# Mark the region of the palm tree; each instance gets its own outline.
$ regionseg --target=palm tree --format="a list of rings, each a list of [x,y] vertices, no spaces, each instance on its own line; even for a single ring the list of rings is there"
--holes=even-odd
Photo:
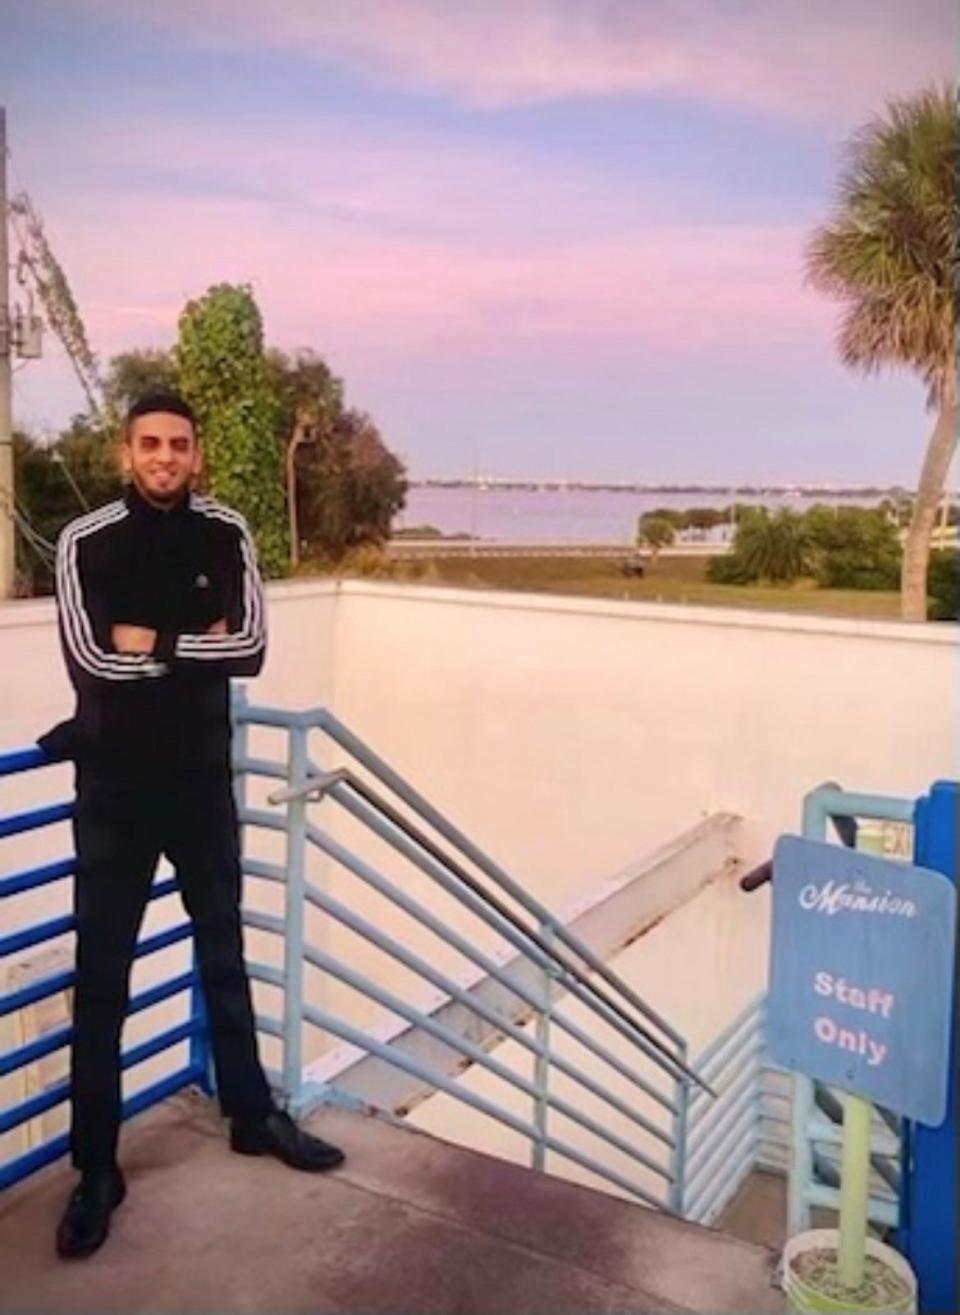
[[[923,463],[914,510],[906,538],[901,579],[902,617],[913,621],[926,620],[926,582],[932,530],[956,444],[957,402],[954,298],[957,290],[957,186],[958,120],[955,88],[947,86],[889,102],[885,114],[866,125],[850,143],[832,217],[813,234],[806,253],[807,275],[815,287],[846,303],[838,331],[838,349],[844,364],[870,374],[888,366],[907,366],[918,372],[926,385],[928,406],[938,414]]]
[[[804,521],[790,510],[782,509],[773,516],[764,509],[758,509],[743,518],[738,528],[734,546],[734,554],[741,563],[746,578],[753,580],[767,580],[773,584],[791,584],[808,572],[808,544]]]

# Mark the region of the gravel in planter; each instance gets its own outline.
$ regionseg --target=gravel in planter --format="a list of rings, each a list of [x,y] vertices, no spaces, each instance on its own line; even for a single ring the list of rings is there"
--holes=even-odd
[[[846,1301],[858,1307],[874,1308],[881,1312],[905,1301],[911,1295],[909,1286],[881,1260],[874,1256],[866,1255],[863,1282],[855,1289],[847,1288],[841,1281],[838,1269],[838,1253],[835,1249],[819,1248],[797,1256],[792,1265],[794,1272],[802,1282],[819,1293],[835,1301]]]

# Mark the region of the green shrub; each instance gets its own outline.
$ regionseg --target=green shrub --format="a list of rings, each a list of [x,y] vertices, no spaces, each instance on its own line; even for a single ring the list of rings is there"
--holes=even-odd
[[[875,508],[818,506],[806,512],[803,518],[811,566],[818,585],[823,588],[875,590],[894,590],[899,587],[902,552],[896,526],[883,511]]]
[[[803,518],[786,509],[773,513],[763,508],[744,508],[738,523],[731,554],[724,558],[712,559],[719,565],[710,567],[708,578],[715,583],[750,584],[765,580],[775,584],[791,584],[808,572],[807,543]]]
[[[874,561],[866,560],[859,549],[854,547],[843,550],[834,550],[822,557],[816,569],[817,584],[823,588],[872,590],[897,590],[900,583],[900,552],[880,555]]]
[[[706,579],[712,583],[730,585],[745,585],[753,582],[749,568],[735,552],[711,557],[706,570]]]
[[[392,579],[396,573],[396,564],[381,546],[373,543],[365,543],[352,547],[344,552],[337,565],[337,573],[376,579]]]
[[[928,575],[927,591],[929,600],[928,607],[928,619],[933,620],[942,620],[953,621],[960,620],[960,550],[936,550],[931,553]]]

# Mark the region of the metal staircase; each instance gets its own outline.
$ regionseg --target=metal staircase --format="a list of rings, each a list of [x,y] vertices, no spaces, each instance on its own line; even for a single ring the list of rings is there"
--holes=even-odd
[[[300,713],[251,706],[241,692],[235,703],[235,763],[248,897],[244,907],[250,973],[258,994],[258,1023],[273,1085],[289,1108],[304,1114],[322,1104],[370,1106],[397,1118],[431,1093],[443,1092],[530,1142],[530,1165],[544,1169],[548,1155],[569,1161],[650,1207],[683,1212],[688,1108],[693,1091],[709,1101],[710,1084],[689,1065],[686,1041],[589,947],[334,716],[322,708]],[[125,1069],[166,1056],[166,1071],[127,1098],[125,1113],[136,1113],[188,1084],[211,1090],[209,1045],[196,967],[187,959],[191,927],[175,914],[138,943],[138,961],[178,947],[181,962],[131,999],[131,1016],[164,1005],[165,1026],[124,1051]],[[10,1085],[20,1073],[69,1044],[70,1025],[61,1025],[0,1055],[0,1189],[64,1154],[67,1139],[61,1130],[25,1146],[23,1128],[62,1106],[70,1092],[66,1078],[30,1095]],[[73,859],[64,856],[0,877],[0,901],[15,921],[17,898],[72,876]],[[0,934],[0,959],[13,959],[26,949],[69,938],[73,917],[65,914]],[[0,994],[0,1020],[70,989],[73,973],[66,969]],[[0,821],[0,838],[42,830],[70,818],[67,801],[14,814]],[[0,756],[0,777],[41,769],[46,761],[37,749]],[[503,1096],[480,1095],[458,1080],[467,1067],[484,1070]],[[493,1053],[506,1038],[520,1044],[528,1068],[510,1068]],[[151,895],[156,908],[168,909],[176,880],[161,871]],[[258,747],[272,739],[272,755]]]

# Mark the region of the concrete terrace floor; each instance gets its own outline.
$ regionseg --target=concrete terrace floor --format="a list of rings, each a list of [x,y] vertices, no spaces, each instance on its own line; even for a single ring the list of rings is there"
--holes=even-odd
[[[0,1311],[12,1315],[99,1312],[270,1312],[430,1315],[545,1315],[687,1311],[759,1315],[783,1310],[782,1296],[771,1285],[772,1251],[675,1220],[642,1207],[363,1115],[333,1109],[317,1112],[309,1126],[347,1150],[347,1164],[329,1175],[300,1175],[271,1160],[234,1156],[227,1148],[220,1121],[203,1098],[187,1092],[125,1128],[121,1156],[130,1187],[104,1250],[84,1262],[60,1262],[53,1252],[53,1231],[75,1175],[61,1162],[12,1190],[0,1201]]]
[[[781,1252],[787,1236],[787,1185],[785,1176],[757,1169],[750,1175],[732,1201],[726,1206],[717,1219],[715,1226],[718,1230],[776,1251]],[[811,1212],[811,1228],[838,1228],[837,1211],[815,1207]]]

